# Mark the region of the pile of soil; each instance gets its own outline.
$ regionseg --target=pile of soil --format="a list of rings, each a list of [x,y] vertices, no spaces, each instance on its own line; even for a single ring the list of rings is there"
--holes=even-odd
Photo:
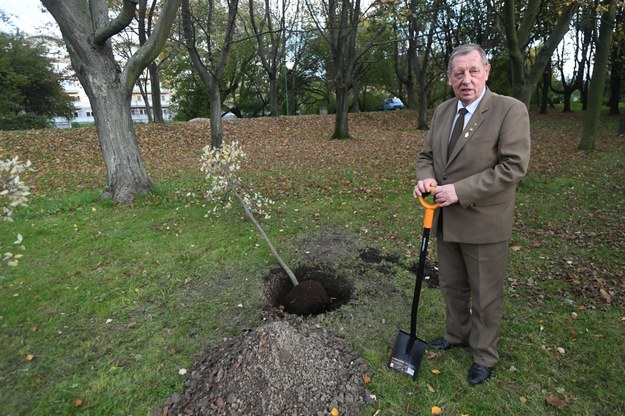
[[[268,323],[249,332],[236,335],[214,349],[195,365],[185,383],[183,393],[170,398],[161,410],[159,415],[250,415],[259,416],[282,415],[328,415],[335,406],[342,415],[358,415],[360,407],[366,403],[373,403],[374,399],[366,389],[363,377],[369,373],[366,364],[351,351],[342,338],[315,324],[313,320],[301,321],[285,319]]]

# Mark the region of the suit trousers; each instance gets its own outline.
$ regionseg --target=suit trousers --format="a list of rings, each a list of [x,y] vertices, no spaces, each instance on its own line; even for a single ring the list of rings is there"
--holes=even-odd
[[[441,226],[437,231],[437,245],[440,287],[446,304],[446,332],[444,336],[451,344],[468,344],[472,348],[474,362],[490,367],[495,366],[499,359],[497,348],[503,314],[503,289],[508,257],[508,241],[486,244],[470,244],[445,242]]]

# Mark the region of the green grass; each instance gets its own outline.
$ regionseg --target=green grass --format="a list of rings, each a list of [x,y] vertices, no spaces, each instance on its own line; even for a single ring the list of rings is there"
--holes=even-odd
[[[0,266],[0,397],[2,415],[147,415],[182,388],[181,368],[190,369],[195,359],[227,337],[261,324],[260,304],[263,294],[263,276],[278,266],[263,241],[238,207],[217,217],[203,217],[208,209],[202,201],[203,178],[191,172],[160,179],[151,195],[140,198],[132,207],[121,207],[100,199],[97,190],[59,191],[48,197],[33,196],[30,206],[17,212],[15,223],[0,223],[0,250],[13,250],[14,235],[23,234],[26,249],[18,267]],[[472,358],[469,350],[454,350],[426,356],[417,382],[385,367],[398,328],[407,329],[414,275],[394,264],[386,264],[393,273],[346,264],[343,271],[354,281],[356,297],[348,304],[319,318],[322,324],[344,335],[348,343],[370,365],[372,381],[368,386],[378,402],[362,410],[364,415],[427,415],[434,404],[442,407],[445,415],[624,415],[625,391],[621,379],[625,369],[623,292],[625,201],[622,177],[625,157],[624,146],[582,154],[569,150],[577,139],[569,137],[580,119],[538,119],[533,125],[537,164],[517,191],[517,221],[511,245],[505,316],[500,345],[501,362],[488,384],[471,389],[465,379]],[[276,201],[271,219],[263,222],[272,241],[287,263],[302,261],[294,247],[299,239],[340,229],[358,235],[358,244],[402,257],[404,263],[417,260],[422,211],[411,197],[413,158],[396,155],[397,165],[375,161],[390,149],[379,147],[379,153],[364,155],[358,162],[331,169],[321,164],[305,170],[293,164],[246,171],[246,179]],[[443,333],[444,309],[440,290],[425,288],[419,312],[419,336],[427,340]],[[567,402],[561,411],[545,402],[552,394]],[[613,293],[612,304],[606,303],[600,289]],[[552,149],[562,145],[566,157]],[[605,124],[614,128],[617,120],[609,119]],[[343,146],[330,141],[322,146]],[[562,138],[552,144],[554,134]]]

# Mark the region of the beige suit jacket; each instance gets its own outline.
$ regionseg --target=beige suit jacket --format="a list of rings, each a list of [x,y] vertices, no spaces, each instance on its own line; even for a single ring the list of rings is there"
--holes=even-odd
[[[458,100],[453,98],[436,107],[431,123],[431,129],[426,136],[424,147],[417,160],[417,180],[435,178],[439,185],[454,184],[460,202],[444,208],[443,234],[445,241],[472,244],[494,243],[510,239],[513,225],[513,213],[516,185],[526,175],[530,154],[530,134],[529,117],[525,104],[513,98],[496,94],[488,90],[463,131],[451,155],[447,158],[448,139],[450,134]],[[437,230],[436,221],[432,229]]]

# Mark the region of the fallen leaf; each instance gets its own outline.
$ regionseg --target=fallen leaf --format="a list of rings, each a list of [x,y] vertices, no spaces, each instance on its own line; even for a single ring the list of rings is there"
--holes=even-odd
[[[364,376],[363,374],[363,379],[364,383],[370,383],[371,381],[371,376],[367,374],[365,374]]]
[[[578,310],[584,310],[587,308],[583,305],[580,305],[578,308]]]
[[[436,415],[435,416],[443,414],[442,413],[442,409],[438,406],[433,406],[431,410],[432,415]]]
[[[559,411],[560,410],[564,409],[568,404],[567,402],[554,395],[550,395],[546,400],[547,404],[557,407]]]
[[[524,404],[527,403],[527,398],[524,396],[520,396],[519,398],[520,402]]]
[[[74,406],[77,407],[81,407],[83,404],[83,400],[79,399],[75,399],[74,402]]]
[[[34,355],[30,354],[29,353],[26,357],[27,362],[28,361],[32,361],[34,359]]]
[[[335,408],[332,408],[331,412],[331,416],[339,416],[339,412],[338,408],[334,407]]]
[[[427,358],[431,360],[437,359],[441,357],[442,355],[442,353],[433,351],[428,351],[428,354]],[[625,320],[625,316],[623,319]]]
[[[435,389],[429,384],[427,384],[427,388],[429,392],[430,391],[432,393],[436,392],[435,391]]]
[[[600,287],[600,292],[602,296],[606,301],[607,303],[611,303],[612,301],[612,297],[605,289],[601,288]]]
[[[441,374],[441,370],[437,369],[433,369],[432,368],[431,373],[437,375]]]
[[[522,248],[523,247],[519,245],[515,245],[511,247],[511,250],[516,251],[520,251]]]

